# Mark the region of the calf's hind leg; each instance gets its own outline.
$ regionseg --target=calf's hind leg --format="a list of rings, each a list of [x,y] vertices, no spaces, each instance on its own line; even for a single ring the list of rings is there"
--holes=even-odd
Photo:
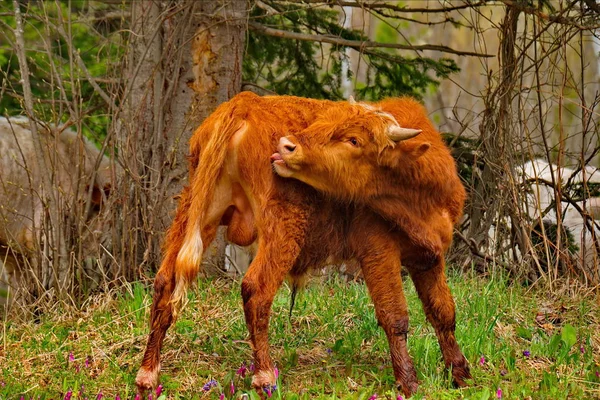
[[[150,331],[146,348],[141,365],[136,378],[136,384],[139,391],[149,390],[157,387],[160,368],[160,353],[166,332],[175,319],[179,304],[173,303],[173,295],[176,285],[176,260],[184,240],[188,205],[186,201],[186,193],[183,192],[176,218],[169,230],[166,240],[163,261],[154,281],[154,292],[150,318]],[[204,250],[214,239],[218,222],[206,226],[202,229],[201,236],[204,240]]]
[[[268,330],[272,302],[278,289],[282,284],[284,279],[295,263],[304,241],[304,217],[302,212],[295,213],[293,207],[280,208],[274,204],[264,208],[268,215],[265,219],[267,226],[263,226],[260,236],[257,254],[250,266],[242,282],[242,295],[246,322],[253,352],[255,368],[252,385],[262,395],[263,390],[271,389],[276,382],[274,371],[274,365],[269,353]],[[285,215],[285,219],[275,217]]]
[[[409,265],[408,269],[422,303],[427,318],[434,328],[436,333],[446,367],[451,369],[455,384],[460,387],[466,386],[466,380],[471,378],[468,362],[461,351],[455,337],[455,304],[446,280],[444,259],[440,260],[434,267],[427,269],[420,269],[416,266]]]

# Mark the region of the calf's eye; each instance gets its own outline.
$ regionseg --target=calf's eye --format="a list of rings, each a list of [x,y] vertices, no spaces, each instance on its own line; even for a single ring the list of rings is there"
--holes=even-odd
[[[355,138],[350,138],[348,141],[354,146],[358,146],[358,140]]]

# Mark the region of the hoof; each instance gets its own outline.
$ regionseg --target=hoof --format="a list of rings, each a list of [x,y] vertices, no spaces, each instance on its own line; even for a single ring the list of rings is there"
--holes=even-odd
[[[158,385],[158,378],[159,374],[160,366],[153,370],[149,370],[142,366],[140,368],[136,377],[136,385],[139,391],[151,390],[155,389]]]
[[[398,390],[407,398],[411,397],[418,389],[418,383],[419,382],[415,381],[413,382],[405,383],[401,382],[397,382],[397,390]]]
[[[411,397],[418,389],[419,382],[417,378],[416,371],[410,359],[408,361],[402,364],[400,371],[396,375],[396,381],[397,389],[402,392],[405,397]]]
[[[453,380],[456,387],[465,387],[469,384],[465,381],[473,379],[472,378],[468,364],[464,363],[466,364],[459,366],[452,366],[452,372]]]
[[[255,372],[252,381],[252,386],[261,397],[262,398],[267,398],[271,397],[274,391],[277,390],[276,379],[274,371],[264,370],[259,372]]]

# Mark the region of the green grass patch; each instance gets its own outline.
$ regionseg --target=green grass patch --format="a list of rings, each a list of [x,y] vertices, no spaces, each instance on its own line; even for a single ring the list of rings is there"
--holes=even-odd
[[[414,399],[497,399],[500,389],[503,399],[583,399],[600,397],[600,309],[598,296],[589,294],[552,295],[548,291],[512,286],[502,277],[485,278],[451,275],[449,281],[457,304],[457,338],[471,366],[474,379],[470,387],[453,389],[449,373],[444,368],[434,331],[426,321],[410,278],[405,280],[405,289],[410,311],[409,349],[421,383]],[[134,380],[145,345],[152,291],[141,284],[133,284],[116,295],[93,298],[85,309],[78,311],[55,310],[43,313],[36,322],[24,322],[8,317],[3,325],[0,356],[0,399],[63,399],[69,390],[73,391],[72,399],[96,399],[99,392],[107,399],[134,399],[135,393]],[[387,341],[374,316],[374,310],[364,285],[333,277],[316,281],[298,295],[292,318],[288,319],[290,290],[284,285],[274,301],[270,332],[271,352],[281,374],[273,399],[368,399],[377,392],[379,398],[396,399],[393,373],[389,359]],[[229,400],[247,392],[250,399],[259,398],[251,389],[249,375],[242,377],[236,372],[243,362],[250,367],[251,355],[242,308],[239,281],[202,279],[189,295],[189,303],[179,319],[169,330],[163,349],[162,366],[163,399],[218,399],[222,392]],[[218,385],[206,393],[201,388],[213,378]]]

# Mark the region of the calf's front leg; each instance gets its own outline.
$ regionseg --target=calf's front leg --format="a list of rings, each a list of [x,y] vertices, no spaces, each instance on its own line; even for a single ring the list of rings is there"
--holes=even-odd
[[[467,385],[466,380],[471,379],[470,369],[467,361],[460,349],[455,336],[455,304],[446,280],[444,259],[432,268],[420,269],[412,264],[408,268],[419,297],[422,302],[427,319],[431,323],[435,330],[446,367],[451,369],[454,382],[457,386],[462,387]]]
[[[400,254],[396,239],[389,231],[386,225],[375,216],[370,223],[362,226],[356,230],[359,234],[352,242],[361,265],[366,284],[375,307],[376,316],[379,324],[386,334],[388,340],[396,383],[401,392],[408,397],[415,393],[418,388],[418,382],[412,359],[408,353],[407,346],[407,337],[409,320],[406,301],[403,291],[401,276]]]

